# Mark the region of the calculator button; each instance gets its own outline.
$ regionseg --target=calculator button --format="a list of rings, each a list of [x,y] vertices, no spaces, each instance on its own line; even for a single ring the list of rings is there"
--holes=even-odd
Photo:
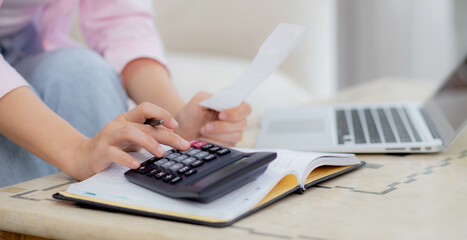
[[[151,158],[146,161],[148,164],[153,163],[158,160],[160,160],[160,158],[154,157],[152,158]]]
[[[214,153],[218,151],[219,150],[221,150],[221,147],[217,146],[215,146],[213,147],[208,150],[210,153]]]
[[[180,153],[173,153],[165,157],[166,159],[171,160],[175,159],[176,157],[180,156]]]
[[[170,182],[172,184],[174,184],[181,180],[181,177],[177,176],[173,178]]]
[[[211,148],[215,146],[212,144],[206,144],[200,148],[203,150],[209,150],[207,149]]]
[[[160,179],[166,175],[168,174],[165,172],[161,172],[163,171],[160,172],[156,174],[155,173],[155,178],[158,179]]]
[[[224,148],[216,152],[218,155],[222,155],[221,156],[226,154],[230,152],[230,150],[226,148]]]
[[[216,156],[212,154],[210,154],[206,156],[202,159],[207,162],[212,160],[216,158]]]
[[[148,166],[146,165],[142,165],[137,169],[135,169],[135,171],[143,174],[149,171],[150,170],[152,169]]]
[[[196,155],[198,153],[202,151],[199,149],[194,149],[186,153],[187,155],[192,156]]]
[[[167,150],[163,158],[170,155],[174,153],[177,153],[177,150],[175,149],[170,149],[172,150]]]
[[[173,179],[174,177],[174,175],[169,174],[167,175],[163,178],[164,183],[165,182],[167,182]]]
[[[162,168],[167,170],[168,168],[176,163],[175,161],[170,161],[168,162],[167,162],[161,165],[161,169]]]
[[[194,162],[189,166],[193,167],[197,167],[203,164],[204,162],[200,160],[198,160]]]
[[[186,155],[181,155],[173,159],[174,161],[179,162],[180,162],[185,159],[189,157]]]
[[[199,142],[197,143],[196,143],[192,145],[193,147],[198,149],[207,144],[206,142]]]
[[[171,166],[170,166],[168,170],[175,173],[178,170],[183,167],[185,166],[181,163],[177,163],[175,164]]]
[[[196,169],[192,169],[188,170],[186,173],[185,171],[185,176],[189,176],[195,173],[196,173]]]
[[[186,165],[190,165],[192,163],[197,160],[197,159],[193,157],[190,157],[186,159],[181,162]]]
[[[153,176],[161,170],[158,169],[154,169],[150,171],[146,174],[149,176]]]
[[[157,161],[154,163],[155,166],[160,168],[162,164],[166,163],[167,162],[169,161],[166,159],[162,159]]]
[[[195,148],[191,148],[191,146],[189,149],[184,151],[180,151],[180,154],[186,154],[190,151],[194,149]]]
[[[182,174],[191,169],[187,166],[185,166],[181,168],[177,171],[179,174]]]
[[[190,142],[191,147],[192,146],[200,141],[198,140],[193,140],[191,141]]]
[[[207,152],[200,152],[195,155],[193,156],[199,159],[201,159],[210,154]]]

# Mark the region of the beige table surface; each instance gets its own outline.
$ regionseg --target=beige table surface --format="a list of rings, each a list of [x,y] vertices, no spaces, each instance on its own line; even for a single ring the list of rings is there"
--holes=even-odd
[[[438,154],[413,154],[404,156],[386,155],[358,155],[359,159],[368,162],[365,167],[307,190],[303,195],[294,194],[226,228],[215,228],[168,221],[133,215],[81,208],[71,203],[52,199],[51,194],[66,189],[73,180],[63,174],[56,174],[0,189],[0,222],[1,238],[28,239],[26,235],[16,235],[11,232],[49,238],[68,239],[258,239],[439,239],[465,239],[467,235],[467,130],[446,151]],[[320,101],[313,104],[330,103],[380,101],[395,99],[400,100],[424,100],[432,91],[434,86],[418,82],[390,80],[386,79],[347,89],[331,99]],[[246,141],[242,143],[241,147],[253,146],[260,121],[252,121],[246,133]]]

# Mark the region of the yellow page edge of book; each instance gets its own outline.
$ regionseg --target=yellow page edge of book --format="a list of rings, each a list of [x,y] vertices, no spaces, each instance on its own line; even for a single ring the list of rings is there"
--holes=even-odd
[[[356,165],[340,166],[328,166],[324,165],[326,166],[321,166],[313,170],[308,176],[305,182],[305,184],[307,184],[325,177],[342,171],[349,168],[353,167]]]
[[[86,201],[98,203],[110,206],[120,207],[122,208],[136,210],[144,212],[152,213],[183,218],[213,223],[229,222],[234,219],[223,219],[217,218],[207,217],[191,214],[175,212],[164,210],[151,208],[128,204],[107,200],[100,199],[88,196],[83,196],[63,191],[59,193],[66,197],[77,199],[86,200]],[[295,175],[291,174],[288,174],[278,182],[275,186],[256,206],[252,208],[252,210],[284,194],[297,186],[298,186],[298,181]]]
[[[281,196],[292,189],[298,186],[299,184],[298,180],[296,176],[292,174],[288,174],[278,182],[272,190],[252,209],[254,209],[266,203],[277,198],[277,197]]]

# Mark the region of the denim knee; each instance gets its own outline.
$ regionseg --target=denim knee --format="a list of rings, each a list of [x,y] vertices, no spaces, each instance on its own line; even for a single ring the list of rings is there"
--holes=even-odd
[[[88,137],[92,137],[109,122],[113,120],[117,115],[127,110],[127,96],[122,86],[119,74],[98,54],[91,50],[83,48],[67,48],[49,52],[45,52],[25,59],[15,66],[18,71],[29,83],[48,106],[63,118]]]

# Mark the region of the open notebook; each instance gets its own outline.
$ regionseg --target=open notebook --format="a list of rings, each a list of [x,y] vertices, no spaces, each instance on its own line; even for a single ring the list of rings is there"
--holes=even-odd
[[[166,219],[220,227],[227,226],[240,219],[294,192],[301,192],[310,186],[344,173],[363,165],[353,154],[336,154],[301,152],[285,150],[277,150],[277,158],[270,163],[265,173],[255,180],[208,204],[170,198],[131,183],[125,179],[124,173],[128,168],[115,164],[104,171],[84,181],[70,185],[66,191],[54,194],[54,198],[72,201],[115,210]],[[131,154],[141,161],[147,160],[149,156],[139,153]],[[251,151],[253,150],[241,149],[241,151]]]

